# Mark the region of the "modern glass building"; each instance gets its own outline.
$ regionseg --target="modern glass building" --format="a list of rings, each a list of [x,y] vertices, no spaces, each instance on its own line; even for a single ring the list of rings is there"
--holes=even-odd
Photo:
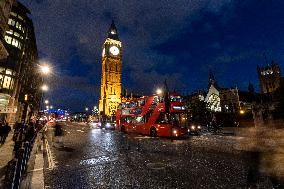
[[[9,55],[6,59],[0,61],[0,113],[3,112],[1,116],[6,118],[11,122],[19,121],[19,119],[26,119],[27,115],[31,114],[39,110],[40,96],[41,96],[40,87],[42,80],[37,70],[38,55],[34,30],[33,23],[29,16],[30,12],[23,4],[17,2],[13,4],[8,21],[8,28],[5,34],[5,45]],[[8,115],[3,115],[3,113]]]
[[[8,26],[8,20],[11,8],[14,1],[15,0],[0,0],[0,60],[6,58],[8,55],[8,53],[5,47],[4,42],[4,35],[6,30]]]

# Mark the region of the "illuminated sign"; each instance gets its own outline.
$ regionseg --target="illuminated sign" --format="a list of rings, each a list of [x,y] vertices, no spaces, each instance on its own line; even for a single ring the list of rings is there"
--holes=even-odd
[[[173,109],[176,110],[185,110],[185,106],[173,106]]]

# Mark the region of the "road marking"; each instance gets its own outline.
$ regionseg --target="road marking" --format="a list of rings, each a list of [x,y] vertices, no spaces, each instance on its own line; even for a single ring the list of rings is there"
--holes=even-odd
[[[52,170],[53,168],[54,170],[54,159],[52,155],[52,153],[50,149],[50,147],[48,141],[49,140],[45,140],[46,149],[47,153],[48,163],[48,169]]]
[[[133,138],[140,139],[147,139],[152,138],[154,137],[146,136],[137,136]]]
[[[37,168],[39,169],[34,169],[29,172],[33,172],[43,170],[43,168]]]
[[[157,163],[148,163],[146,166],[151,169],[156,170],[161,170],[166,168],[166,165],[164,163],[160,162],[155,162]]]

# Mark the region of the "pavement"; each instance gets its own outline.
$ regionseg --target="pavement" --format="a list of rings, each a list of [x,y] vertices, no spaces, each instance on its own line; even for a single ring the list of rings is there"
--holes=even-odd
[[[168,138],[154,138],[147,136],[131,134],[124,134],[116,131],[112,131],[101,129],[92,129],[87,124],[63,123],[63,126],[66,131],[64,136],[60,139],[54,139],[55,145],[49,145],[50,155],[47,166],[52,163],[53,167],[44,169],[44,180],[45,188],[81,188],[85,189],[92,188],[245,188],[253,182],[257,188],[272,188],[271,175],[262,170],[262,162],[257,159],[253,150],[255,142],[251,144],[247,147],[248,138],[244,135],[238,136],[228,134],[222,135],[212,135],[192,136],[185,139],[172,140]],[[248,179],[248,175],[253,175],[252,179]],[[265,153],[259,155],[265,158]]]
[[[44,166],[43,149],[43,142],[41,139],[41,135],[38,136],[32,150],[30,159],[28,165],[27,172],[24,176],[21,186],[21,189],[37,189],[44,188],[44,183],[43,170]],[[6,139],[6,141],[4,145],[0,146],[0,188],[4,188],[3,183],[5,176],[6,168],[9,161],[12,160],[13,156],[14,141],[12,140],[13,134],[12,130]]]
[[[14,141],[12,140],[13,134],[13,132],[11,131],[6,139],[6,142],[2,145],[0,147],[0,188],[4,187],[3,186],[3,182],[5,177],[6,167],[9,161],[12,160],[13,156]]]
[[[43,189],[44,187],[44,178],[43,174],[44,164],[44,149],[43,140],[41,140],[42,136],[41,133],[39,133],[35,141],[31,154],[28,165],[27,171],[23,178],[20,189]]]

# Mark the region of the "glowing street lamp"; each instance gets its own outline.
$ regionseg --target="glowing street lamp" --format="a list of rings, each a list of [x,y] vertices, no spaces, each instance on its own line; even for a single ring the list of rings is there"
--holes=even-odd
[[[158,95],[163,93],[162,89],[157,89],[156,92]]]
[[[46,85],[42,85],[41,89],[43,90],[41,91],[48,91],[48,86]]]
[[[244,114],[246,112],[244,110],[240,110],[240,114]]]
[[[51,104],[50,109],[53,109],[53,106]]]
[[[40,68],[41,73],[45,75],[49,74],[51,71],[51,69],[49,65],[45,64],[43,65],[41,65]]]
[[[47,104],[50,102],[47,100],[45,100],[44,103]]]
[[[90,109],[87,107],[86,106],[85,111],[88,111]]]

